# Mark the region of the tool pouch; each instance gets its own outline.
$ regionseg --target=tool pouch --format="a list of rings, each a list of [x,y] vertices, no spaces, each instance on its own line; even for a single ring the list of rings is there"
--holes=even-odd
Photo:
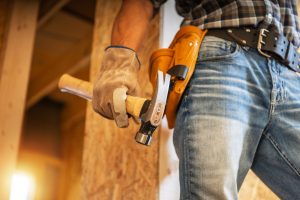
[[[178,31],[169,47],[165,49],[160,49],[152,53],[150,60],[150,80],[155,89],[157,75],[157,71],[160,70],[165,74],[167,73],[171,75],[171,83],[165,112],[167,117],[168,123],[168,128],[173,128],[175,123],[177,109],[180,103],[182,96],[187,85],[194,71],[199,49],[202,41],[207,31],[194,26],[184,26]]]

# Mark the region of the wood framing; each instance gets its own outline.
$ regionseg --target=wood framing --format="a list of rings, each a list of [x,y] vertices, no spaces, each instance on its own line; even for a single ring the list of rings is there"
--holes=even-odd
[[[104,200],[133,199],[142,199],[153,200],[158,198],[158,142],[157,131],[154,135],[152,146],[148,147],[136,143],[134,137],[138,127],[132,120],[130,123],[130,128],[122,129],[117,128],[114,121],[107,120],[94,113],[90,104],[87,110],[83,157],[83,161],[82,165],[83,169],[82,176],[82,192],[81,199],[100,199]],[[98,0],[96,8],[96,18],[95,22],[93,47],[91,61],[91,70],[90,75],[93,82],[99,68],[105,47],[110,44],[110,34],[112,27],[112,23],[119,9],[121,1],[114,1]],[[151,87],[148,78],[148,59],[152,51],[158,47],[158,39],[159,20],[157,16],[153,21],[152,27],[146,42],[144,43],[143,52],[139,53],[143,65],[140,76],[140,82],[144,91],[144,95],[151,95]]]
[[[44,25],[50,18],[62,8],[68,3],[71,1],[69,0],[59,0],[45,15],[41,17],[41,20],[40,18],[37,25],[37,29],[38,29]]]
[[[15,167],[22,124],[26,93],[29,76],[32,54],[34,40],[37,20],[38,8],[39,0],[29,0],[25,1],[21,0],[15,0],[12,9],[11,16],[9,21],[7,41],[6,42],[3,55],[3,64],[0,79],[0,142],[0,156],[2,160],[0,167],[0,195],[2,199],[8,199],[9,189],[9,184],[11,176]]]
[[[32,80],[29,84],[27,100],[26,107],[29,108],[40,100],[45,96],[57,88],[58,81],[60,77],[63,73],[73,74],[77,72],[79,70],[88,66],[90,62],[90,55],[88,51],[80,60],[79,60],[74,63],[74,60],[72,56],[76,55],[77,57],[77,54],[82,52],[82,51],[86,52],[90,48],[89,45],[88,40],[83,41],[83,43],[85,43],[78,48],[75,48],[75,49],[58,63],[56,64],[60,67],[58,67],[57,66],[55,70],[50,70],[51,68],[45,69],[49,72],[46,77],[43,77],[43,72],[39,73],[40,77],[34,78]],[[82,48],[80,48],[82,46],[85,46]]]
[[[90,60],[93,26],[85,21],[72,16],[63,11],[59,11],[52,19],[39,30],[36,39],[37,42],[35,46],[34,53],[30,75],[30,79],[27,98],[27,108],[32,106],[49,93],[57,89],[58,78],[64,73],[74,74],[81,69],[89,67]]]

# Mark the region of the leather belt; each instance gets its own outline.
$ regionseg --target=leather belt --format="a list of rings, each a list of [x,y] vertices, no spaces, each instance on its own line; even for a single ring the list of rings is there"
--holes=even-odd
[[[223,39],[236,42],[243,46],[248,46],[257,49],[260,54],[268,58],[272,57],[287,66],[291,69],[297,72],[300,72],[300,61],[299,63],[300,54],[297,52],[297,48],[283,35],[279,35],[273,31],[266,29],[242,28],[232,28],[230,29],[209,29],[206,35],[211,36],[219,37]]]

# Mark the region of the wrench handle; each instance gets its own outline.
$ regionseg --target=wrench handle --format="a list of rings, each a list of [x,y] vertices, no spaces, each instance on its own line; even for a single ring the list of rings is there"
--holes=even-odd
[[[92,83],[73,77],[67,74],[65,74],[61,76],[61,77],[58,84],[59,89],[63,92],[66,92],[80,97],[90,101],[92,100],[93,88]],[[143,107],[147,100],[148,99],[127,95],[126,104],[126,109],[127,113],[137,118],[140,118],[140,115]]]

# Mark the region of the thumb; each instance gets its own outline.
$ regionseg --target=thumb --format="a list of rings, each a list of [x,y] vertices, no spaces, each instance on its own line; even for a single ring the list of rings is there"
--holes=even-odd
[[[129,123],[128,119],[128,115],[126,109],[126,102],[127,94],[126,94],[128,89],[125,87],[121,87],[116,89],[115,89],[113,93],[113,104],[110,104],[111,109],[113,113],[113,117],[118,127],[123,128],[124,128],[128,127]]]

